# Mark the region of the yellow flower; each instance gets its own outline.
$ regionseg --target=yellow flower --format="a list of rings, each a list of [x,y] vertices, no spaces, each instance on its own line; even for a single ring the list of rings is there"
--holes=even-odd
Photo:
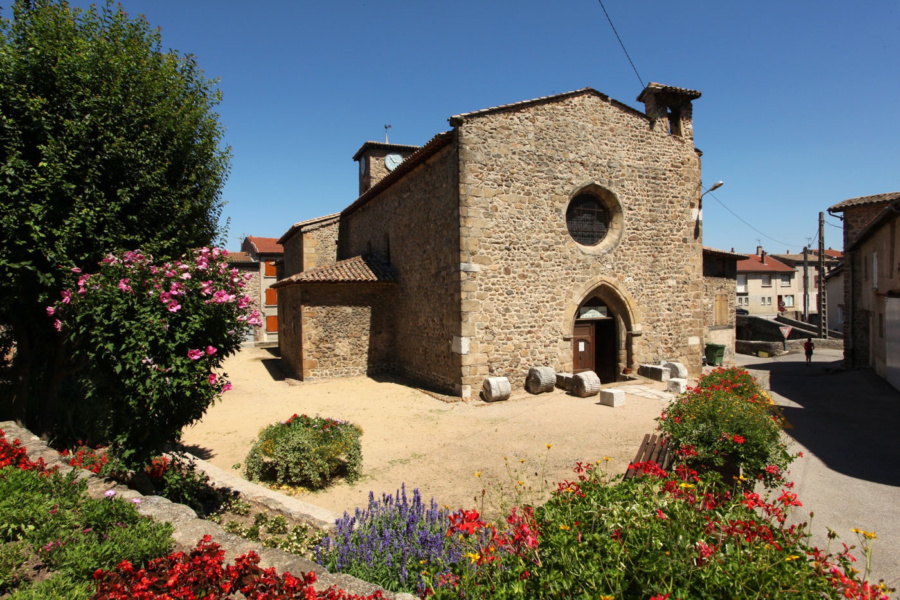
[[[860,533],[862,533],[862,530],[858,528],[851,528],[851,532],[859,534]]]
[[[475,473],[475,477],[480,477],[481,475],[481,471],[476,471]]]
[[[686,482],[684,482],[680,484],[680,487],[683,488],[690,489],[695,487],[694,485]]]
[[[470,553],[466,553],[466,555],[470,560],[473,565],[476,562],[480,559],[480,555],[477,553],[468,552]]]
[[[554,445],[551,443],[546,443],[545,445],[547,449],[549,449]]]
[[[604,595],[600,596],[599,600],[615,600],[615,597],[611,595]]]
[[[565,525],[561,525],[559,526],[560,530],[562,530],[566,531],[570,530],[570,527]]]
[[[523,486],[524,486],[524,481],[522,480],[518,480],[518,485]]]
[[[797,560],[801,557],[797,555],[790,555],[784,560],[789,561]]]
[[[608,461],[606,462],[612,461],[612,458],[608,456],[605,456],[604,459],[604,461]]]

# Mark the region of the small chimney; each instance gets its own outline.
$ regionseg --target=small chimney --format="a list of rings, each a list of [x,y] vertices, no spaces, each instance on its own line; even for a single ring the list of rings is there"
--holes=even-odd
[[[756,254],[760,257],[763,253],[763,247],[758,245],[756,250]]]
[[[762,264],[766,264],[766,260],[765,262],[766,257],[766,253],[767,252],[763,251],[761,253],[761,260]]]

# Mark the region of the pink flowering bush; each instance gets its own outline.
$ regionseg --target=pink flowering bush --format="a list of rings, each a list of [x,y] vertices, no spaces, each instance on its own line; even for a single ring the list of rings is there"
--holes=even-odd
[[[64,393],[63,410],[59,432],[63,445],[67,437],[111,445],[111,451],[128,466],[140,465],[159,453],[164,444],[177,440],[183,428],[199,419],[208,407],[231,386],[225,374],[217,371],[224,359],[236,352],[250,327],[261,325],[260,317],[243,291],[245,281],[225,260],[227,253],[216,248],[201,248],[178,260],[158,265],[139,251],[110,255],[101,261],[97,273],[83,273],[78,269],[72,269],[72,286],[62,291],[60,300],[46,311],[66,340],[66,349],[78,367]]]

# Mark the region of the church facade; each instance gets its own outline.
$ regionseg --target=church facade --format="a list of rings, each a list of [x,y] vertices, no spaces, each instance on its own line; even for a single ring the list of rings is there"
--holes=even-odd
[[[700,154],[693,144],[692,104],[700,92],[652,83],[637,98],[645,107],[641,112],[590,88],[452,116],[449,129],[421,147],[366,142],[353,158],[360,163],[360,196],[340,213],[296,224],[279,240],[285,251],[285,278],[278,282],[279,336],[283,363],[296,376],[306,379],[392,372],[442,392],[464,397],[476,396],[485,377],[507,376],[515,389],[522,387],[529,368],[542,365],[569,372],[594,370],[604,382],[614,381],[645,363],[678,361],[699,373],[705,333]]]

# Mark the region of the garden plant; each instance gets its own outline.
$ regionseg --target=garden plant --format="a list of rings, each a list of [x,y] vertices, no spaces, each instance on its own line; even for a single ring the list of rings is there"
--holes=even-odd
[[[323,488],[335,477],[342,475],[351,483],[357,480],[361,474],[362,459],[360,439],[362,428],[346,421],[295,414],[284,422],[271,425],[262,430],[247,456],[245,462],[245,471],[248,479],[275,482],[282,485],[292,485],[315,489]]]
[[[710,468],[727,470],[728,466],[741,469],[741,476],[752,481],[761,480],[768,486],[776,486],[781,482],[788,466],[797,457],[789,452],[782,431],[782,420],[777,408],[746,370],[734,367],[717,369],[701,378],[696,386],[674,400],[658,418],[659,428],[668,439],[678,461],[700,471]],[[726,484],[732,484],[729,473]]]
[[[452,513],[447,509],[438,507],[433,498],[428,505],[422,499],[419,490],[415,489],[410,500],[404,485],[395,495],[383,494],[378,501],[371,491],[366,509],[357,508],[353,515],[346,513],[337,521],[335,531],[324,538],[316,550],[316,560],[331,571],[346,573],[381,586],[388,590],[414,593],[424,588],[421,564],[452,564],[458,561],[461,555],[455,540],[446,536]]]

